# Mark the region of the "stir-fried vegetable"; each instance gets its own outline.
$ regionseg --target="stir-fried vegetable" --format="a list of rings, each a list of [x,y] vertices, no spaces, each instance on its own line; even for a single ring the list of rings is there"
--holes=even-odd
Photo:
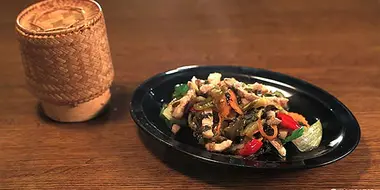
[[[228,89],[226,96],[228,96],[228,101],[230,105],[238,114],[242,115],[243,113],[243,112],[239,106],[238,103],[237,98],[234,92],[230,89]]]
[[[294,120],[300,124],[304,125],[305,126],[309,126],[309,125],[306,119],[301,115],[297,113],[292,112],[288,112],[288,115],[294,119]]]
[[[278,131],[277,126],[270,126],[266,124],[263,125],[261,120],[257,121],[260,134],[264,137],[269,140],[272,140],[276,138],[278,134]]]
[[[245,144],[243,148],[239,150],[239,155],[246,156],[247,156],[251,155],[255,153],[262,147],[263,143],[260,141],[255,139],[251,139],[253,140]]]
[[[173,112],[173,107],[172,103],[170,104],[164,104],[160,112],[160,116],[164,119],[165,123],[169,126],[172,126],[173,124],[182,125],[186,125],[186,120],[184,119],[174,119],[176,118],[172,117],[171,112]]]
[[[209,151],[217,152],[230,153],[242,156],[255,156],[275,151],[282,157],[286,157],[286,149],[284,145],[289,142],[293,142],[300,151],[308,151],[313,149],[319,145],[322,135],[322,128],[319,122],[310,126],[304,116],[298,113],[288,111],[287,103],[289,100],[279,91],[270,91],[268,87],[257,82],[249,84],[240,82],[233,78],[221,78],[221,74],[212,72],[206,80],[198,79],[194,77],[185,84],[179,84],[174,87],[173,100],[169,103],[163,105],[160,115],[171,128],[172,132],[176,133],[187,125],[193,132],[194,137]]]
[[[278,97],[285,98],[285,96],[279,91],[275,91],[273,94]]]
[[[254,108],[256,109],[260,107],[264,107],[268,105],[270,102],[269,100],[263,97],[249,103],[243,107],[243,110],[246,111]]]
[[[299,128],[300,128],[299,124],[290,116],[286,114],[282,113],[277,113],[277,119],[278,117],[281,121],[280,125],[283,127],[288,129],[295,130]]]
[[[213,100],[211,98],[207,98],[205,101],[199,102],[193,105],[194,110],[199,111],[205,110],[208,109],[215,107],[214,106]]]
[[[167,120],[171,120],[172,118],[172,117],[171,113],[173,109],[172,110],[172,106],[171,103],[169,107],[167,104],[164,104],[161,110],[160,115],[162,116]]]
[[[292,141],[297,148],[302,152],[310,151],[318,147],[321,141],[322,137],[322,125],[320,121],[321,120],[319,120],[309,127],[305,129],[302,136]]]
[[[224,131],[224,136],[230,139],[234,139],[235,138],[239,135],[241,130],[244,128],[245,124],[245,120],[243,118],[239,117],[234,121],[230,123],[227,127],[225,127],[223,131]]]
[[[298,129],[293,131],[290,136],[288,136],[283,140],[283,144],[284,144],[291,141],[296,139],[302,136],[304,131],[304,127],[302,127]]]
[[[172,95],[172,96],[174,99],[178,99],[182,97],[186,94],[189,89],[188,85],[186,84],[179,84],[174,87],[174,91]]]
[[[287,137],[289,133],[289,130],[285,129],[279,129],[279,130],[278,134],[279,132],[278,136],[280,139],[285,140]]]
[[[250,138],[252,138],[253,135],[259,131],[258,124],[258,122],[253,122],[249,124],[248,124],[244,130],[243,132],[242,130],[241,136],[246,136]]]
[[[217,111],[219,115],[223,118],[226,118],[229,114],[231,110],[231,108],[228,104],[226,97],[222,95],[222,96],[219,97],[214,99],[214,103],[216,106]]]

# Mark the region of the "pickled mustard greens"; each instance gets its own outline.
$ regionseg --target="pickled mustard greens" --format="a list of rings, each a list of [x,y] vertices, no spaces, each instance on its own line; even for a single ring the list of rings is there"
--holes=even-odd
[[[182,127],[189,127],[193,132],[194,138],[209,151],[246,156],[255,156],[270,152],[276,152],[282,157],[286,156],[286,149],[283,144],[289,143],[293,143],[301,152],[310,151],[318,147],[322,138],[322,126],[319,120],[311,126],[301,113],[288,112],[288,99],[279,91],[272,91],[266,86],[257,82],[250,84],[244,83],[232,78],[222,78],[221,73],[211,73],[205,80],[194,77],[186,83],[174,86],[174,90],[172,96],[172,100],[167,104],[163,105],[160,115],[171,128],[174,134]]]

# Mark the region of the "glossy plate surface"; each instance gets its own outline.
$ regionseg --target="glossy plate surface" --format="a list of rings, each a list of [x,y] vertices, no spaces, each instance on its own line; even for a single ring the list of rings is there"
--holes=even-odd
[[[187,66],[156,75],[147,80],[136,89],[131,100],[131,115],[138,127],[163,145],[171,147],[175,150],[206,162],[242,167],[261,168],[311,168],[326,165],[341,159],[349,154],[355,149],[359,142],[360,138],[360,129],[358,123],[352,113],[337,99],[325,91],[313,85],[301,80],[282,74],[266,70],[253,68],[230,66]],[[312,151],[304,153],[299,152],[293,144],[289,143],[285,146],[287,150],[287,156],[285,160],[274,157],[265,157],[254,160],[244,159],[242,157],[217,153],[208,152],[201,146],[197,144],[189,129],[182,128],[176,136],[172,135],[171,130],[159,116],[160,111],[162,104],[170,102],[174,86],[179,83],[187,82],[193,76],[205,80],[210,72],[218,72],[222,73],[223,77],[233,77],[240,81],[248,83],[258,82],[269,86],[270,88],[282,91],[289,99],[289,105],[290,111],[297,112],[303,114],[310,123],[314,123],[317,119],[321,120],[323,127],[323,136],[322,141],[319,147]]]

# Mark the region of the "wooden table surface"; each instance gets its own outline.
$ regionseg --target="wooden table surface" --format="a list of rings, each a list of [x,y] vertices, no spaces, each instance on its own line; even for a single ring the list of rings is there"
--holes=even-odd
[[[100,1],[105,14],[113,60],[116,73],[110,111],[102,117],[90,122],[74,124],[59,124],[45,119],[37,113],[38,102],[26,89],[14,28],[17,13],[34,1],[30,0],[13,0],[3,4],[0,9],[0,56],[0,189],[40,189],[44,188],[75,189],[243,189],[251,188],[308,189],[375,189],[380,188],[380,12],[380,3],[376,0],[359,1],[351,0],[288,1],[272,0],[211,1],[203,0],[162,0],[158,1],[128,0]],[[234,172],[214,172],[207,168],[197,168],[177,162],[177,166],[160,160],[143,145],[135,124],[129,114],[129,102],[133,91],[137,85],[154,74],[184,65],[192,64],[209,65],[241,65],[268,69],[294,76],[312,83],[328,91],[347,105],[357,118],[362,130],[361,142],[355,151],[344,159],[321,168],[291,172],[274,172],[252,171],[242,173]]]

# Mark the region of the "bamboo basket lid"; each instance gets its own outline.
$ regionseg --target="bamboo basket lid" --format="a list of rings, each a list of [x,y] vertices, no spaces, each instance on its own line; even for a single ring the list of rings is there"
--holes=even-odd
[[[77,31],[84,28],[89,27],[95,23],[102,15],[102,11],[101,7],[97,2],[90,0],[46,0],[35,4],[22,11],[17,18],[16,22],[17,28],[26,34],[45,36],[60,34],[66,34]]]

